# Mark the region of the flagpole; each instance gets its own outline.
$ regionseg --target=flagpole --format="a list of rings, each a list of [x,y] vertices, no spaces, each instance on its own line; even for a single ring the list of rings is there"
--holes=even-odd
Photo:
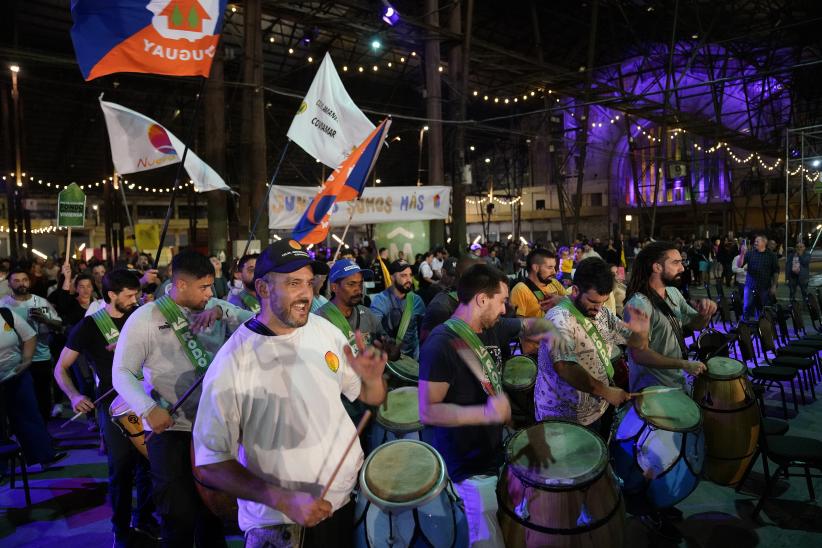
[[[119,180],[119,174],[115,171],[113,176],[114,184],[120,188],[121,194],[125,211],[130,228],[131,227],[134,240],[135,244],[135,249],[139,254],[139,248],[137,244],[136,231],[132,219],[128,205],[126,195],[124,191],[124,186]]]
[[[185,161],[189,150],[189,143],[195,135],[196,121],[206,81],[206,77],[201,77],[200,87],[196,97],[194,109],[189,127],[187,128],[189,132],[188,139],[185,140],[183,153],[177,169],[174,184],[172,188],[170,202],[166,214],[160,237],[157,251],[154,262],[153,268],[158,268],[164,241],[167,234],[168,228],[173,211],[181,174],[184,168]],[[136,232],[135,234],[135,244],[136,242]]]
[[[291,141],[292,140],[288,139],[281,153],[279,160],[268,184],[264,199],[258,207],[253,225],[249,233],[243,253],[240,256],[240,258],[247,254],[252,238],[255,233],[263,211],[268,205],[269,197],[271,189],[275,181]]]
[[[359,198],[351,204],[351,212],[341,238],[341,241],[338,246],[334,256],[332,262],[336,262],[341,250],[344,245],[344,241],[352,221],[354,213],[356,209],[356,204],[359,200]]]

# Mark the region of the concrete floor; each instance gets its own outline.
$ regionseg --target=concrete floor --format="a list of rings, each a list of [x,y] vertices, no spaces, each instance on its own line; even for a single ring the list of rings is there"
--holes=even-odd
[[[69,548],[109,546],[112,541],[110,530],[110,510],[106,500],[106,458],[99,454],[96,433],[87,432],[84,424],[77,424],[60,431],[56,421],[50,427],[61,448],[70,450],[68,457],[56,469],[30,476],[33,507],[26,511],[21,483],[12,491],[7,481],[0,487],[0,547],[24,546]],[[719,486],[703,480],[689,497],[678,505],[686,517],[677,526],[684,538],[677,545],[654,536],[635,518],[629,517],[626,547],[659,547],[744,548],[756,546],[771,548],[807,548],[822,546],[822,510],[818,503],[810,502],[804,478],[781,479],[775,487],[775,498],[766,504],[760,516],[762,524],[749,517],[763,486],[761,459],[756,465],[742,494],[736,494],[732,488]],[[800,406],[799,414],[790,419],[790,434],[822,439],[822,402],[816,401]],[[766,411],[770,416],[782,417],[777,393],[768,393],[766,397]],[[241,536],[230,536],[231,546],[242,546]],[[140,538],[134,546],[154,546]],[[814,484],[817,492],[822,491],[822,483],[817,479]]]

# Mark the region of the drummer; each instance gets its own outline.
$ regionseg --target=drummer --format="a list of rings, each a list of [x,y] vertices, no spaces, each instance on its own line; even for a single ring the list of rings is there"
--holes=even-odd
[[[371,310],[380,321],[386,333],[401,343],[401,353],[416,360],[419,356],[419,328],[421,320],[425,313],[425,306],[421,297],[413,292],[413,279],[411,265],[403,260],[395,260],[388,267],[391,285],[381,292],[372,297]]]
[[[239,524],[245,533],[246,547],[346,547],[353,542],[354,511],[350,496],[364,458],[359,443],[342,459],[357,430],[340,404],[340,395],[371,405],[380,405],[387,391],[382,377],[387,357],[381,350],[366,346],[360,334],[355,335],[356,357],[341,332],[327,321],[309,312],[315,263],[296,241],[281,240],[269,246],[257,261],[255,286],[261,302],[261,313],[241,327],[216,356],[204,382],[203,394],[194,429],[196,462],[205,482],[239,498]],[[333,483],[329,483],[333,469],[342,461],[342,468]],[[325,498],[319,498],[326,485],[330,488]]]
[[[503,455],[502,426],[512,418],[509,399],[502,391],[500,382],[502,358],[501,348],[520,335],[534,340],[549,337],[556,332],[547,320],[532,318],[502,318],[508,294],[508,280],[504,273],[485,263],[479,263],[470,267],[460,278],[457,288],[458,306],[450,319],[432,330],[421,350],[419,390],[419,410],[421,422],[430,428],[434,445],[445,461],[450,478],[464,503],[472,546],[503,546],[503,541],[497,518],[496,482]],[[468,363],[459,353],[468,350]]]
[[[260,254],[254,253],[245,255],[238,261],[237,269],[240,273],[243,289],[238,293],[229,295],[228,302],[243,309],[248,310],[256,314],[261,310],[254,286],[254,271],[257,259]]]
[[[195,390],[172,418],[168,410],[204,372],[213,356],[233,331],[253,314],[226,302],[212,298],[214,267],[206,257],[193,251],[183,251],[172,258],[172,279],[168,295],[140,307],[126,321],[114,353],[112,378],[114,387],[133,411],[143,419],[144,427],[154,433],[147,442],[147,447],[153,482],[154,500],[161,518],[161,545],[173,547],[190,545],[196,537],[197,544],[225,545],[221,521],[207,510],[196,491],[192,474],[190,453],[192,424],[200,397],[199,389]]]
[[[650,385],[686,388],[685,372],[695,376],[706,370],[702,362],[687,360],[687,349],[684,339],[684,330],[700,330],[707,325],[717,309],[717,304],[710,299],[701,299],[695,302],[695,308],[688,303],[677,288],[680,283],[684,267],[681,255],[672,242],[651,242],[636,256],[630,281],[626,293],[626,305],[641,311],[650,317],[649,349],[669,359],[660,365],[659,360],[649,360],[646,352],[640,349],[629,351],[629,381],[631,392],[637,392]],[[626,319],[630,318],[630,312],[625,312]]]
[[[106,303],[105,308],[77,323],[71,331],[55,367],[54,374],[57,384],[70,400],[75,413],[93,412],[95,408],[92,402],[75,387],[70,375],[70,368],[80,354],[84,355],[92,368],[97,380],[96,392],[100,397],[112,389],[112,365],[114,350],[126,320],[136,308],[141,286],[135,271],[117,269],[105,274],[102,280],[103,295]],[[152,516],[154,506],[151,501],[151,481],[149,464],[127,437],[111,421],[108,408],[117,394],[113,394],[100,402],[96,410],[99,427],[106,447],[109,476],[109,494],[113,512],[111,520],[114,537],[114,546],[128,546],[131,526],[136,531],[152,537],[159,536],[159,527]],[[136,507],[132,506],[132,483],[136,486]]]

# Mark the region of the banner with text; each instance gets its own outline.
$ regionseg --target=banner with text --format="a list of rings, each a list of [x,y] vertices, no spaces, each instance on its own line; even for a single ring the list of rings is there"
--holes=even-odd
[[[449,213],[451,188],[446,186],[430,186],[414,187],[367,187],[358,201],[335,203],[332,208],[330,220],[331,226],[343,227],[347,223],[352,208],[354,208],[353,225],[423,220],[446,219]],[[269,229],[291,229],[296,225],[304,211],[318,192],[318,187],[306,187],[273,185],[271,191],[269,202]]]

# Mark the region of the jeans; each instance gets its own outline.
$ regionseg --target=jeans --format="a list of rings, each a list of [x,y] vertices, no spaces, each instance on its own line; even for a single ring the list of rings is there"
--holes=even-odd
[[[245,532],[245,548],[324,548],[328,547],[341,548],[351,548],[353,544],[354,502],[349,502],[341,508],[333,513],[331,517],[310,528],[304,528],[295,524],[287,524],[250,529]]]
[[[55,456],[51,438],[47,430],[46,425],[38,409],[38,404],[35,394],[32,374],[28,369],[0,384],[0,395],[4,404],[3,411],[9,419],[11,429],[22,449],[27,464],[44,463],[54,460]]]
[[[109,477],[109,494],[113,513],[112,518],[112,531],[118,536],[127,535],[132,524],[139,525],[153,521],[154,504],[151,499],[151,478],[148,460],[141,455],[132,443],[110,419],[109,408],[111,397],[103,401],[97,408],[98,424],[106,445]],[[137,497],[136,507],[132,508],[132,489],[135,485]]]
[[[197,547],[227,546],[221,521],[206,508],[195,488],[192,471],[191,452],[192,432],[168,431],[161,434],[153,435],[147,444],[152,480],[154,502],[161,517],[161,546],[170,548],[189,547],[194,542]]]
[[[747,321],[754,321],[758,320],[764,306],[768,305],[770,294],[768,288],[760,289],[745,285],[744,291],[743,319]]]
[[[33,361],[30,366],[30,369],[39,412],[45,422],[47,422],[51,416],[51,412],[53,403],[52,397],[53,369],[51,359],[44,361]]]

